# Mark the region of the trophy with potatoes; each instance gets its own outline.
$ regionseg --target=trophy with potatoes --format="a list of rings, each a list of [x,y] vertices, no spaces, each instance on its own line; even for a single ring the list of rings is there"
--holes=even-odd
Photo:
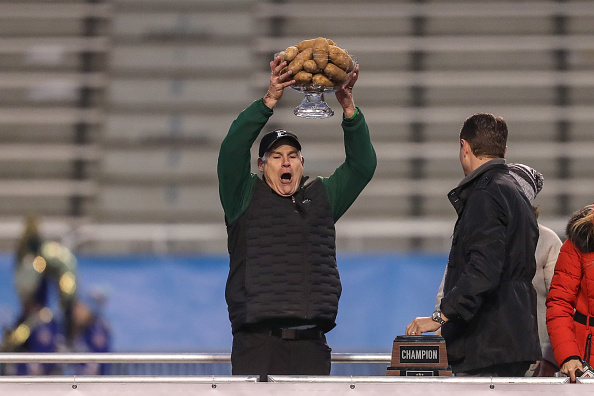
[[[357,63],[356,59],[349,54],[347,50],[337,45],[333,40],[322,37],[304,40],[295,45],[290,46],[275,55],[280,57],[281,62],[287,62],[286,69],[291,70],[295,82],[291,88],[304,94],[304,98],[294,110],[294,114],[299,117],[313,119],[321,119],[334,116],[334,112],[325,100],[324,94],[334,92],[350,79]]]
[[[401,335],[394,339],[390,366],[387,369],[387,376],[452,376],[452,370],[448,363],[445,341],[442,336],[436,335],[421,335],[413,336]]]

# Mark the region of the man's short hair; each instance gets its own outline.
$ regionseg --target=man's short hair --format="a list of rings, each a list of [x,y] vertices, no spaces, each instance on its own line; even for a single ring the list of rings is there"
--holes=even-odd
[[[486,113],[476,113],[465,120],[460,132],[460,139],[466,140],[469,144],[474,155],[478,158],[484,157],[495,158],[504,158],[506,149],[506,145],[508,134],[508,130],[506,122],[502,117],[496,117],[492,114]]]

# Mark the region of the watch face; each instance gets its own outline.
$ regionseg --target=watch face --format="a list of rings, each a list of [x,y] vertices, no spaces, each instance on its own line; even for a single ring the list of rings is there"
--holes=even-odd
[[[436,322],[437,322],[442,325],[446,323],[445,322],[442,318],[441,316],[441,312],[439,311],[434,311],[432,315],[432,319]]]

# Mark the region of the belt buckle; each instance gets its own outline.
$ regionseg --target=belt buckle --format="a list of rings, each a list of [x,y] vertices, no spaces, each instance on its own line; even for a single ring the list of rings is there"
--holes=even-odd
[[[296,329],[284,328],[282,329],[281,330],[281,338],[284,339],[290,340],[294,340],[298,339],[298,330]]]

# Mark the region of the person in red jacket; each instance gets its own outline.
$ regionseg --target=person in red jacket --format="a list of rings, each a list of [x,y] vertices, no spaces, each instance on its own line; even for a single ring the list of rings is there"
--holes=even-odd
[[[563,244],[556,264],[555,269],[546,303],[547,309],[547,327],[555,357],[561,368],[561,372],[571,378],[571,382],[576,382],[576,370],[584,371],[582,358],[587,362],[592,362],[591,338],[594,333],[594,205],[587,205],[572,215],[566,227],[567,240]]]

